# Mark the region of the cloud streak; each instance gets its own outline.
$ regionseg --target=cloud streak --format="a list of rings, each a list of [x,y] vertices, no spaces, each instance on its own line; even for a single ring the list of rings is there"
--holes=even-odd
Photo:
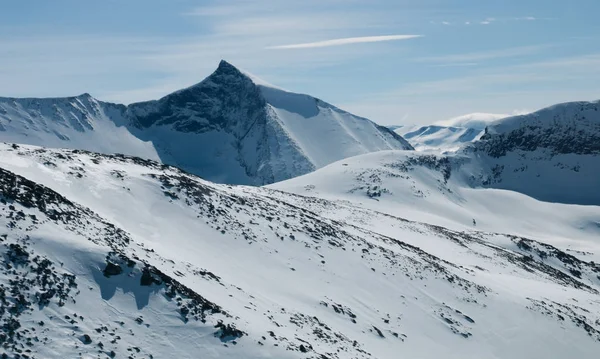
[[[419,58],[416,62],[438,62],[442,64],[447,64],[451,63],[456,65],[461,64],[466,67],[466,63],[471,64],[476,63],[479,61],[492,60],[504,58],[524,57],[536,54],[554,46],[552,45],[534,45],[530,46],[524,46],[504,49],[458,54],[443,55],[439,56]]]
[[[393,41],[404,40],[422,37],[424,35],[385,35],[383,36],[372,36],[356,37],[335,39],[315,42],[283,45],[273,46],[267,47],[267,49],[296,49],[317,48],[346,45],[362,43],[369,43],[389,41]]]

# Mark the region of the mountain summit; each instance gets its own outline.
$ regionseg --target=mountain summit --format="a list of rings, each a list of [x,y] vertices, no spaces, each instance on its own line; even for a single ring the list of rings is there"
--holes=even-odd
[[[223,60],[212,74],[196,85],[177,91],[158,100],[136,103],[126,106],[99,101],[89,96],[49,99],[28,99],[0,98],[0,140],[49,147],[73,148],[105,153],[122,153],[160,161],[167,164],[174,165],[207,179],[221,183],[261,185],[275,182],[307,173],[343,158],[375,151],[413,148],[401,136],[364,118],[355,116],[311,96],[289,92],[267,85]]]

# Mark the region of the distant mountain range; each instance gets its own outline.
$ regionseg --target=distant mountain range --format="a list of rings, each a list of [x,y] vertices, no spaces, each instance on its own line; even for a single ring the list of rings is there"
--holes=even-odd
[[[486,126],[491,122],[510,116],[506,115],[482,113],[473,113],[434,123],[435,124],[422,126],[418,125],[404,125],[390,126],[389,128],[406,139],[418,150],[432,150],[455,151],[466,143],[474,141],[480,138]]]
[[[126,106],[99,101],[87,94],[75,97],[36,99],[0,98],[0,141],[15,142],[48,147],[73,148],[105,153],[121,153],[159,161],[176,166],[207,179],[221,183],[261,185],[271,183],[304,174],[340,159],[379,150],[413,149],[401,136],[367,119],[355,116],[311,96],[289,92],[263,84],[225,61],[221,61],[216,71],[197,85],[175,92],[156,101],[137,103]]]
[[[470,163],[477,163],[476,167],[470,170],[471,186],[482,186],[514,190],[544,201],[553,202],[600,205],[600,192],[593,189],[600,186],[600,101],[592,102],[574,102],[559,104],[527,114],[494,119],[502,115],[474,114],[439,123],[449,126],[435,125],[423,126],[415,130],[406,126],[395,126],[395,131],[405,137],[418,150],[450,154],[455,153],[463,158],[468,158]]]

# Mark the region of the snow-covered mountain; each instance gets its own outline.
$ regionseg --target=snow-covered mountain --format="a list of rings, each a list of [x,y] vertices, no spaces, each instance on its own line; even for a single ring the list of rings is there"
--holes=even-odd
[[[437,122],[433,125],[419,126],[415,125],[395,126],[388,127],[393,131],[402,136],[414,146],[416,150],[435,150],[447,152],[452,152],[457,150],[466,143],[472,142],[477,140],[483,135],[485,127],[490,123],[503,118],[508,117],[508,115],[481,113],[473,113]]]
[[[296,195],[274,189],[215,184],[157,162],[124,156],[108,156],[76,150],[47,149],[20,145],[0,145],[0,246],[4,254],[0,271],[2,338],[1,352],[36,358],[72,357],[283,358],[491,358],[571,357],[595,359],[600,345],[600,291],[599,243],[587,236],[564,236],[558,231],[553,245],[519,235],[475,231],[486,222],[493,222],[496,214],[478,213],[477,226],[458,230],[408,220],[395,206],[371,208],[357,200],[381,203],[401,194],[387,185],[413,184],[415,197],[424,185],[432,189],[422,196],[447,195],[458,178],[447,172],[448,160],[400,151],[387,151],[355,157],[275,186],[290,187],[291,182],[313,178],[331,182],[329,193],[339,193],[351,182],[359,184],[343,201]],[[349,174],[333,188],[332,170]],[[302,188],[303,195],[325,190],[318,185]],[[541,206],[522,207],[522,214],[534,214]],[[507,226],[504,233],[520,228]]]
[[[373,151],[412,148],[401,136],[366,119],[355,116],[311,96],[289,92],[263,84],[223,60],[215,72],[199,84],[166,96],[159,100],[133,104],[126,106],[99,101],[86,94],[71,98],[37,99],[0,98],[0,141],[54,147],[80,149],[103,153],[121,153],[159,161],[179,167],[209,180],[225,183],[257,185],[271,183],[304,174],[340,159]]]
[[[429,125],[416,128],[404,128],[396,129],[395,132],[400,135],[412,144],[416,150],[437,150],[450,152],[458,150],[463,144],[479,139],[485,130],[466,127],[450,127],[435,125]]]
[[[504,118],[510,117],[511,116],[506,114],[484,113],[471,113],[469,114],[463,115],[451,118],[446,120],[442,120],[435,123],[435,125],[449,127],[471,128],[475,129],[482,130],[491,123]]]
[[[463,154],[480,162],[482,167],[486,168],[487,174],[473,174],[473,180],[477,183],[481,182],[484,186],[511,190],[523,193],[538,199],[551,202],[600,205],[600,157],[600,101],[593,102],[575,102],[559,104],[530,114],[511,117],[497,121],[488,125],[481,139],[461,150]]]

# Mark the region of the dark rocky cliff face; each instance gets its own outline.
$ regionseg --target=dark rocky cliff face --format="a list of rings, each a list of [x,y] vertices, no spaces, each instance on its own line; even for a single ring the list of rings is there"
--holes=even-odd
[[[554,154],[600,154],[600,104],[596,102],[578,102],[555,106],[538,112],[509,119],[507,124],[501,123],[486,129],[486,132],[476,144],[475,148],[488,154],[493,157],[501,157],[512,151],[519,150],[531,152],[540,149],[545,149]]]
[[[172,125],[175,130],[185,132],[201,133],[216,130],[233,131],[242,136],[258,121],[265,117],[265,102],[258,88],[250,79],[229,63],[222,61],[216,71],[202,82],[193,86],[168,95],[157,101],[143,102],[130,105],[127,112],[133,123],[143,128],[147,128],[151,126]]]

